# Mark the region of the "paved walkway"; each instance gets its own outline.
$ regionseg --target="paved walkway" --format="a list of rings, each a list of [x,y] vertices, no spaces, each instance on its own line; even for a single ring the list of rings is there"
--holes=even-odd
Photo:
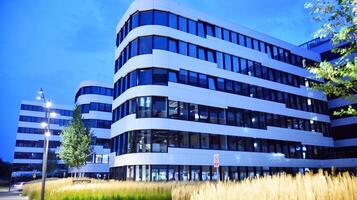
[[[8,192],[8,189],[5,189],[1,188],[0,191],[0,200],[28,200],[28,198],[26,197],[22,197],[20,193],[21,192],[14,192],[16,191]]]

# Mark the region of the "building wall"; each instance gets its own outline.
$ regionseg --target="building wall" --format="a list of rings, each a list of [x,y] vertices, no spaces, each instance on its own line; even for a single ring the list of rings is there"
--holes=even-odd
[[[113,122],[111,131],[112,143],[112,152],[110,156],[111,175],[116,178],[141,180],[149,173],[150,180],[157,180],[157,177],[169,177],[170,166],[176,166],[178,171],[188,168],[193,179],[199,170],[200,177],[206,166],[212,165],[214,153],[220,154],[220,164],[230,172],[238,167],[254,167],[254,171],[247,168],[241,170],[257,173],[261,167],[267,167],[270,173],[284,169],[296,172],[303,171],[307,168],[329,168],[333,166],[348,167],[356,164],[356,160],[348,158],[338,162],[328,157],[328,153],[335,144],[329,132],[330,120],[327,110],[327,99],[321,92],[312,90],[309,86],[311,82],[319,82],[303,66],[320,60],[320,54],[248,29],[223,22],[170,1],[137,1],[133,2],[117,26],[117,47],[115,51],[114,97],[113,106]],[[222,151],[222,147],[214,149],[211,143],[208,149],[203,148],[202,141],[198,147],[174,147],[166,145],[176,131],[188,132],[190,136],[200,133],[201,140],[208,133],[210,141],[216,135],[227,137],[255,139],[284,146],[289,149],[289,154],[276,146],[274,150],[266,152],[246,149]],[[230,108],[247,110],[253,115],[259,112],[259,119],[267,118],[271,114],[285,122],[278,125],[272,124],[266,119],[263,127],[258,128],[250,125],[229,125],[227,115]],[[288,94],[286,101],[276,101],[272,98],[265,98],[265,94],[260,97],[257,91],[252,90],[246,95],[229,91],[227,85],[229,80],[251,85],[248,87]],[[216,81],[225,79],[226,89],[219,90],[217,81],[214,89],[208,86],[201,86],[196,75],[183,82],[181,78],[184,70],[211,77]],[[169,102],[197,107],[188,111],[192,113],[198,106],[198,111],[192,119],[170,115]],[[244,71],[243,64],[237,72],[227,61],[236,58],[254,61],[255,71]],[[298,80],[296,85],[280,80],[276,76],[274,80],[258,74],[257,70],[265,67],[282,77],[290,76]],[[217,34],[210,36],[207,31],[209,25],[219,25],[222,30],[221,34],[229,33],[229,37],[220,39]],[[251,47],[232,40],[232,36],[237,33],[245,36],[247,41],[253,38]],[[214,123],[210,114],[217,110],[223,112],[225,123]],[[201,115],[208,106],[209,119],[202,119]],[[254,49],[254,42],[264,46],[264,50]],[[289,103],[292,99],[303,100],[293,106]],[[299,151],[300,155],[290,159],[292,151]],[[221,52],[224,56],[223,67],[218,60]],[[181,44],[187,45],[188,54],[181,50]],[[188,23],[183,29],[179,19],[183,19]],[[216,56],[213,60],[208,59],[211,51]],[[205,31],[201,32],[197,31],[202,23]],[[275,49],[283,54],[269,54]],[[172,25],[171,16],[179,21]],[[322,109],[311,109],[319,104]],[[146,72],[152,67],[152,75]],[[155,10],[151,19],[150,10]],[[252,123],[258,118],[251,117]],[[200,56],[200,50],[205,53]],[[303,104],[309,107],[305,110]],[[312,155],[310,160],[306,155]],[[190,24],[194,25],[190,31]],[[159,12],[158,10],[172,13]],[[300,123],[310,122],[304,125]],[[256,143],[250,143],[255,147]]]

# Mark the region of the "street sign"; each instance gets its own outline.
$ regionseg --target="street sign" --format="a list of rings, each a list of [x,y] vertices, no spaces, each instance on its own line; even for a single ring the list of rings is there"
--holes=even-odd
[[[219,154],[214,154],[213,160],[213,164],[215,168],[218,168],[219,166]]]

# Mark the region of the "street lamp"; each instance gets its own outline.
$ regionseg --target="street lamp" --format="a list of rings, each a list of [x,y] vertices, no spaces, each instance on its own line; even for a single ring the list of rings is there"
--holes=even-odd
[[[52,106],[52,104],[50,100],[46,100],[43,89],[41,88],[38,93],[38,95],[36,98],[36,99],[41,100],[43,100],[44,105],[45,109],[45,121],[43,122],[41,122],[41,127],[45,129],[44,132],[44,149],[43,154],[42,171],[42,175],[41,194],[41,200],[44,200],[45,188],[45,184],[46,178],[48,150],[49,142],[49,137],[51,136],[50,127],[50,120],[51,116],[52,118],[56,116],[57,114],[53,112],[52,113],[50,109]]]

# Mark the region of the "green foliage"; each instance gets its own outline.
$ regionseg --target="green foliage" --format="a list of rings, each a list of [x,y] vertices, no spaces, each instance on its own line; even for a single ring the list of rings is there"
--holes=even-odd
[[[309,70],[318,77],[326,80],[326,83],[313,84],[313,88],[324,91],[327,96],[342,98],[352,101],[356,101],[357,98],[353,96],[357,94],[357,59],[352,53],[357,52],[357,1],[353,0],[311,0],[313,1],[305,4],[305,8],[309,9],[313,19],[322,24],[320,29],[316,32],[315,37],[325,38],[330,37],[333,44],[336,48],[332,52],[340,54],[341,58],[333,63],[326,61],[321,62],[315,66],[310,66]],[[357,114],[352,107],[348,109],[350,111],[344,110],[335,114],[342,115],[348,113]]]
[[[59,153],[60,157],[69,167],[78,168],[86,163],[88,157],[92,151],[90,144],[91,144],[91,135],[90,128],[86,127],[83,122],[79,106],[76,106],[73,113],[73,117],[68,127],[64,128],[61,134],[62,140]]]

